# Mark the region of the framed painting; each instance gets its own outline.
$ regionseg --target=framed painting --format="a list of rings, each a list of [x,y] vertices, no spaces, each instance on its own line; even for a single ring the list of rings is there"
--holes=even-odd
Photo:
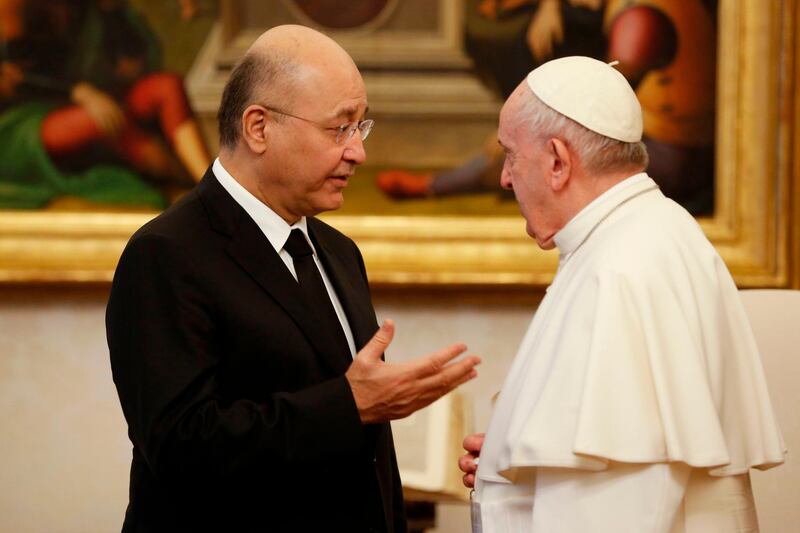
[[[85,278],[79,271],[92,271],[107,258],[105,238],[115,233],[111,227],[128,214],[150,217],[199,180],[210,162],[210,152],[185,90],[184,74],[216,17],[216,0],[178,0],[167,2],[148,0],[55,0],[44,2],[22,0],[3,3],[0,12],[0,184],[0,268],[4,281],[98,279],[95,273]],[[81,250],[83,246],[98,238],[96,252]],[[175,27],[180,29],[174,38],[166,39]]]
[[[799,114],[795,112],[797,83],[798,21],[795,2],[788,0],[766,3],[753,0],[719,0],[718,13],[713,211],[697,218],[742,287],[784,287],[800,285],[798,238],[800,200],[797,159]],[[325,1],[280,0],[281,8],[266,12],[261,2],[221,1],[219,19],[185,79],[194,107],[211,122],[227,71],[256,33],[273,23],[275,14],[321,28],[343,43],[362,67],[372,108],[393,131],[407,133],[405,142],[392,138],[368,146],[369,154],[391,166],[402,142],[423,166],[448,166],[457,162],[460,143],[478,147],[496,115],[499,103],[478,81],[465,75],[471,61],[463,49],[463,4],[458,0],[426,1],[413,9],[430,9],[429,17],[404,17],[403,6],[415,0],[366,1],[346,18],[326,9]],[[347,210],[322,217],[355,239],[364,254],[371,281],[376,287],[543,287],[551,281],[557,262],[556,253],[540,251],[524,232],[524,223],[511,204],[486,203],[479,211],[436,210],[393,208],[388,202],[385,209]],[[118,256],[131,233],[158,212],[126,209],[74,210],[0,210],[0,280],[5,283],[104,283],[110,281]],[[442,133],[441,150],[426,150],[433,123],[454,110],[463,117],[454,131]]]

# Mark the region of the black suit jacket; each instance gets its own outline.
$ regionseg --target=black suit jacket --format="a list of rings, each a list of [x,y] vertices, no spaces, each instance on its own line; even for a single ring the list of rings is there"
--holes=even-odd
[[[389,424],[362,426],[349,385],[343,375],[349,363],[316,329],[310,310],[305,307],[297,283],[259,228],[209,171],[199,185],[183,199],[136,232],[123,252],[114,279],[105,319],[113,374],[133,445],[129,503],[123,532],[180,531],[405,531],[406,525],[399,477]],[[319,220],[308,218],[309,233],[347,315],[358,350],[378,330],[362,258],[353,241]]]

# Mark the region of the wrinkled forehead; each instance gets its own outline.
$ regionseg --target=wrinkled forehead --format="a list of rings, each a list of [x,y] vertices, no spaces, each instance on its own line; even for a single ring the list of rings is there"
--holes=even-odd
[[[363,80],[353,60],[345,50],[328,36],[306,27],[294,25],[286,25],[273,28],[265,32],[251,47],[249,53],[259,54],[277,63],[289,64],[293,68],[284,70],[286,76],[282,83],[276,84],[281,94],[264,95],[267,100],[294,109],[298,112],[312,111],[338,114],[344,100],[364,102],[360,107],[366,107],[366,97]]]
[[[303,65],[299,68],[293,84],[292,97],[296,105],[308,109],[312,109],[328,118],[348,118],[363,114],[366,110],[367,104],[367,97],[364,82],[358,70],[352,62],[343,61],[330,63],[312,63]]]
[[[504,104],[501,110],[499,120],[499,128],[502,142],[503,135],[509,136],[518,129],[521,121],[521,111],[527,99],[531,97],[530,89],[522,83],[509,97]]]

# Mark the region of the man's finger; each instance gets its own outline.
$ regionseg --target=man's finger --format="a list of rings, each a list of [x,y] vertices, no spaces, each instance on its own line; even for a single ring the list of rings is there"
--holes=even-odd
[[[357,357],[370,361],[376,361],[380,360],[381,356],[392,341],[395,329],[393,320],[387,318],[378,330],[359,352]]]
[[[423,374],[424,378],[420,376],[420,379],[429,378],[435,380],[439,379],[447,382],[456,381],[469,374],[471,370],[481,362],[480,358],[475,355],[471,355],[462,359],[446,365],[439,363],[430,366],[428,374]],[[434,372],[434,367],[439,370]]]
[[[469,454],[460,457],[458,461],[458,466],[461,471],[465,473],[472,473],[476,472],[477,468],[477,464],[473,455]]]
[[[456,379],[453,383],[451,390],[453,390],[458,387],[470,380],[474,379],[478,376],[478,372],[473,367],[469,372],[458,377]]]
[[[463,439],[462,445],[464,449],[474,455],[478,455],[482,447],[485,435],[484,433],[477,433],[468,435]]]
[[[438,379],[441,387],[445,391],[441,394],[446,394],[458,387],[464,383],[477,377],[477,371],[474,367],[481,361],[475,356],[471,357],[447,366],[446,368],[438,378],[434,377],[428,378],[434,380]]]
[[[463,484],[468,488],[474,488],[475,476],[474,474],[465,474],[462,478]]]
[[[445,367],[440,373],[423,378],[418,379],[418,387],[422,392],[421,396],[425,398],[429,404],[430,403],[453,390],[465,382],[477,377],[477,372],[474,368],[481,360],[476,356],[471,356]]]
[[[441,373],[447,363],[462,354],[467,350],[467,346],[462,343],[458,343],[439,350],[428,355],[416,359],[410,362],[413,370],[419,378],[435,375]]]

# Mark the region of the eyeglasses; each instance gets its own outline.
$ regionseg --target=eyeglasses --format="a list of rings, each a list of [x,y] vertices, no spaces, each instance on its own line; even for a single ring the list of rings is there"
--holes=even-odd
[[[335,143],[342,144],[347,142],[352,138],[356,131],[359,131],[360,135],[362,141],[366,140],[372,130],[374,124],[374,120],[368,119],[346,123],[335,127],[330,127],[315,121],[299,116],[279,110],[270,106],[259,104],[264,108],[272,112],[298,119],[312,124],[324,130],[331,130],[336,132]]]

